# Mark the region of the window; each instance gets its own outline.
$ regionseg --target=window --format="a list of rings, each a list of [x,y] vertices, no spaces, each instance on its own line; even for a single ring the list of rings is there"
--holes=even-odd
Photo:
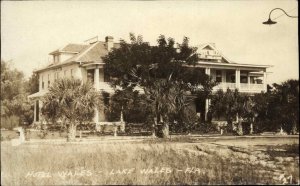
[[[234,83],[236,82],[236,80],[235,76],[232,75],[231,78],[231,82]]]
[[[104,72],[106,71],[103,71],[104,75],[104,82],[110,82],[110,76],[106,73]]]
[[[91,81],[89,82],[94,83],[94,70],[93,69],[89,69],[88,71],[87,69],[87,81]]]
[[[73,69],[71,69],[71,77],[73,77]]]
[[[48,74],[48,87],[50,87],[50,74]]]
[[[216,82],[222,82],[222,75],[221,72],[222,74],[221,70],[216,70]]]
[[[243,83],[248,83],[248,77],[246,76],[241,76],[240,82]]]
[[[44,89],[44,85],[43,76],[42,77],[42,89]]]
[[[59,73],[57,72],[55,72],[55,76],[54,78],[56,81],[59,77]]]
[[[64,70],[64,77],[68,76],[67,75],[67,70]]]
[[[60,57],[60,55],[54,55],[54,63],[59,63]]]

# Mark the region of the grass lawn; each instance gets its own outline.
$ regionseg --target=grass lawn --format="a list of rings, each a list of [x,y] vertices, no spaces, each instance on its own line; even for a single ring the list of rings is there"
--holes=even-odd
[[[196,138],[165,140],[156,139],[137,142],[119,142],[72,144],[26,143],[19,146],[11,146],[10,142],[1,142],[1,185],[81,185],[126,184],[179,185],[186,184],[190,185],[209,184],[277,184],[288,183],[297,184],[299,180],[299,138],[273,138],[240,138],[232,139],[218,138],[214,139]]]

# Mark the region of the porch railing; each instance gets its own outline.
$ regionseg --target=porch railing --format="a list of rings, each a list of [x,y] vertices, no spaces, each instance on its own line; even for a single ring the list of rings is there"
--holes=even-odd
[[[239,90],[242,92],[259,92],[264,91],[264,85],[262,84],[252,84],[244,83],[240,83],[239,86]],[[229,83],[225,82],[227,83],[222,82],[224,83],[220,83],[212,89],[214,90],[212,91],[218,91],[216,90],[223,89],[221,90],[226,91],[229,87],[229,89],[233,90],[237,88],[236,83]]]

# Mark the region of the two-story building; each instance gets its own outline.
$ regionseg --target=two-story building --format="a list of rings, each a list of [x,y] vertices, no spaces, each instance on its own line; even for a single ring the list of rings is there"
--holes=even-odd
[[[29,99],[33,101],[34,105],[34,123],[38,123],[43,120],[40,110],[42,105],[41,97],[47,93],[48,89],[55,80],[59,78],[68,78],[72,77],[81,79],[84,82],[90,80],[94,83],[94,87],[98,90],[107,92],[113,95],[114,91],[108,83],[108,78],[104,73],[102,57],[108,54],[111,49],[120,47],[120,43],[113,43],[113,37],[107,36],[104,42],[96,40],[87,44],[69,44],[62,48],[56,50],[50,53],[53,59],[51,63],[45,67],[35,71],[39,77],[39,92],[36,93],[29,96]],[[232,62],[218,51],[213,43],[209,43],[198,46],[199,62],[194,68],[199,68],[203,69],[203,72],[211,76],[216,81],[220,84],[213,88],[213,93],[219,89],[225,90],[228,88],[233,89],[237,89],[241,92],[253,94],[267,90],[267,71],[268,65],[242,64],[234,63]],[[194,104],[196,111],[204,115],[207,113],[210,100],[206,100],[204,112],[200,107],[204,108],[204,106],[197,103]],[[105,118],[104,111],[96,111],[94,122],[97,123],[101,123],[105,122]]]

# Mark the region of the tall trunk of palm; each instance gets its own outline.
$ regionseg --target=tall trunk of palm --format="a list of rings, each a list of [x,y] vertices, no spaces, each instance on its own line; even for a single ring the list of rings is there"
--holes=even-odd
[[[243,135],[243,129],[241,120],[239,119],[238,123],[237,130],[238,135]]]
[[[152,128],[152,137],[156,137],[156,132],[158,120],[159,115],[158,110],[158,104],[159,103],[155,102],[155,115],[154,119],[153,117],[154,121]]]
[[[74,122],[70,122],[70,124],[68,130],[68,136],[67,141],[75,141],[76,135],[76,124]]]
[[[167,118],[166,119],[163,123],[163,127],[162,130],[163,134],[163,138],[169,138],[169,122]],[[161,118],[162,120],[162,117]]]
[[[255,118],[253,117],[251,118],[250,129],[250,133],[251,135],[255,132],[254,131],[253,127]]]
[[[163,132],[163,138],[169,138],[170,137],[169,134],[169,123],[167,122],[166,121],[163,125],[163,130],[162,128]]]
[[[152,126],[152,137],[156,137],[156,132],[155,132],[157,125],[157,117],[152,118],[154,119],[154,122]]]

